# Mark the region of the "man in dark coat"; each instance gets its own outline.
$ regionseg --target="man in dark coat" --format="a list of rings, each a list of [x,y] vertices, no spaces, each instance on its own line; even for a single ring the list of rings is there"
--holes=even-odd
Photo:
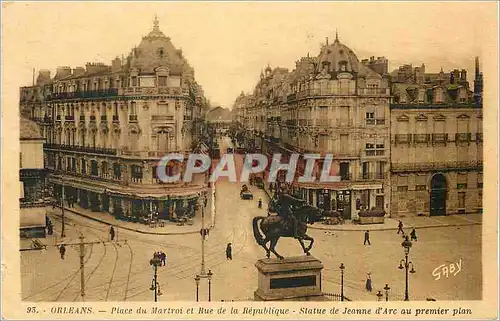
[[[65,244],[61,244],[59,248],[59,250],[61,258],[62,259],[64,260],[66,249],[64,245]]]
[[[113,241],[115,236],[115,232],[113,226],[112,227],[111,225],[110,230],[109,232],[111,241]]]
[[[160,258],[163,266],[166,266],[166,262],[167,258],[166,254],[163,252],[160,253]]]
[[[410,234],[411,240],[412,241],[417,241],[417,237],[415,228],[413,228]]]
[[[228,243],[226,249],[226,259],[228,260],[232,260],[232,250],[231,243]]]
[[[401,221],[399,221],[397,234],[401,233],[400,232],[404,235],[403,224]]]
[[[371,245],[370,240],[370,235],[368,229],[364,234],[364,244],[365,246],[368,242],[368,245]]]

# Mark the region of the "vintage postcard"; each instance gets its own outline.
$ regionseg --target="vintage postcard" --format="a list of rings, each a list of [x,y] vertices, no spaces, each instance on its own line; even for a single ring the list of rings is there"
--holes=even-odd
[[[2,318],[11,319],[498,319],[498,2],[24,2],[2,2]]]

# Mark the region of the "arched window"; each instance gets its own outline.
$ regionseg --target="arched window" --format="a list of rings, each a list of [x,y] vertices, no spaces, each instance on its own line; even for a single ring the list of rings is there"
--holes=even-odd
[[[136,130],[132,130],[129,134],[130,148],[131,150],[135,151],[139,150],[139,134]]]
[[[108,133],[107,131],[103,131],[101,134],[101,141],[100,141],[102,149],[103,148],[108,148]]]
[[[116,179],[121,179],[121,165],[118,163],[114,163],[113,166],[113,178]]]
[[[91,147],[94,148],[96,147],[96,132],[94,131],[93,130],[90,134],[90,139]]]
[[[101,175],[102,177],[107,178],[108,176],[108,163],[105,161],[104,160],[101,164]]]

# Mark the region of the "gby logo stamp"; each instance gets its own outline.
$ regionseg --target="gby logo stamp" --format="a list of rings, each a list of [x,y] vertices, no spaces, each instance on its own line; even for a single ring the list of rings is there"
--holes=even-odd
[[[438,280],[441,279],[441,276],[447,278],[450,276],[455,276],[462,271],[462,259],[461,259],[456,263],[446,264],[442,264],[437,267],[433,270],[432,275],[434,276],[434,280]]]

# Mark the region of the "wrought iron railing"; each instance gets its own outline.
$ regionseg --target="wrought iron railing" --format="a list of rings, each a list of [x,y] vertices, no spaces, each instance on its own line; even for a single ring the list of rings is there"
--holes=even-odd
[[[398,143],[410,143],[412,140],[412,134],[395,134],[395,142]]]
[[[458,142],[469,142],[471,139],[472,134],[470,133],[456,133],[455,136],[455,141]]]
[[[442,171],[451,170],[478,170],[483,168],[483,161],[453,161],[449,162],[430,162],[408,163],[395,163],[391,164],[391,172],[412,172],[425,171],[444,170]]]
[[[65,151],[81,152],[90,153],[100,154],[111,155],[117,155],[117,150],[115,149],[106,148],[94,147],[89,147],[73,145],[57,144],[49,143],[45,143],[44,146],[45,149],[49,149]]]
[[[152,120],[155,121],[172,121],[174,120],[174,116],[172,115],[152,115]]]
[[[129,115],[129,122],[137,122],[138,120],[137,115]]]
[[[439,133],[441,134],[432,134],[432,141],[436,143],[443,142],[447,142],[448,140],[448,134],[444,133]]]
[[[416,143],[426,143],[430,141],[430,134],[413,134],[413,142]]]
[[[348,298],[345,295],[342,300],[342,295],[339,294],[326,292],[327,293],[322,293],[331,300],[333,301],[352,301],[352,300]]]
[[[436,103],[428,104],[430,103],[419,103],[421,104],[415,103],[411,104],[407,103],[398,103],[394,104],[390,104],[390,109],[432,109],[451,108],[449,107],[456,108],[469,108],[471,109],[482,108],[482,104],[468,103],[444,103],[440,104]]]
[[[81,91],[61,93],[54,93],[51,98],[53,100],[66,99],[89,98],[97,98],[110,97],[117,96],[118,94],[118,89],[114,88],[110,88],[112,89],[97,90],[89,91]]]

